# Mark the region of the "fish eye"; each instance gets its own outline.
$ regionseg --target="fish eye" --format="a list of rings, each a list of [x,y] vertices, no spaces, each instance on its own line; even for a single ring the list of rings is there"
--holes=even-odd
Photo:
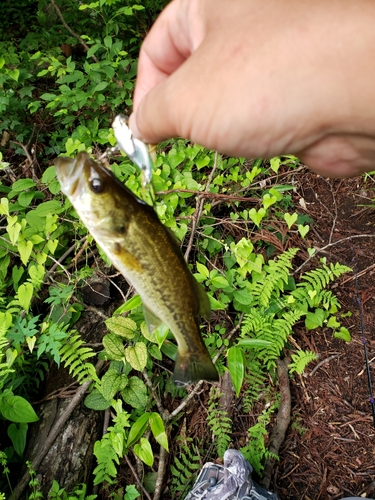
[[[92,191],[99,194],[103,192],[104,190],[104,183],[98,178],[94,178],[90,180],[90,186]]]

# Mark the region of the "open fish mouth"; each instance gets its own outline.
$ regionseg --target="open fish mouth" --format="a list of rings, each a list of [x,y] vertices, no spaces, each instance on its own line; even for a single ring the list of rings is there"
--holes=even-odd
[[[62,192],[67,196],[73,196],[78,186],[80,177],[82,173],[82,168],[79,168],[78,161],[67,157],[60,157],[55,160],[55,164],[57,176],[60,183]]]

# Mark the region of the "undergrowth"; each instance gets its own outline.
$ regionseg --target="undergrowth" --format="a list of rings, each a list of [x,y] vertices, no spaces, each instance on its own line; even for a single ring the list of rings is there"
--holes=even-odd
[[[125,484],[121,468],[125,457],[142,469],[141,479],[149,494],[160,494],[161,485],[168,481],[173,499],[185,497],[204,461],[222,457],[227,447],[236,442],[233,435],[234,422],[220,405],[220,388],[216,387],[188,399],[186,392],[173,386],[170,375],[177,350],[172,335],[163,327],[153,335],[147,330],[139,297],[131,294],[112,270],[60,190],[52,163],[57,155],[73,156],[84,149],[97,158],[116,142],[110,124],[115,113],[131,110],[138,45],[165,1],[148,0],[139,4],[106,0],[85,4],[71,0],[55,2],[74,35],[66,30],[57,11],[46,0],[31,8],[27,0],[18,0],[4,5],[0,46],[0,273],[0,400],[1,428],[6,436],[0,456],[3,471],[0,497],[10,495],[13,477],[24,462],[30,424],[38,419],[38,407],[30,404],[44,396],[39,392],[50,365],[64,366],[79,384],[91,384],[84,404],[94,411],[107,411],[111,418],[106,433],[94,446],[93,482],[109,498],[129,500],[140,496],[139,485]],[[181,139],[160,144],[152,178],[158,216],[180,241],[194,275],[208,293],[214,318],[202,326],[202,335],[221,375],[228,369],[244,413],[252,412],[255,402],[265,404],[257,423],[249,429],[244,454],[260,474],[268,452],[266,445],[270,418],[277,409],[277,386],[276,359],[290,354],[290,375],[298,377],[317,354],[296,349],[291,339],[296,326],[310,330],[327,326],[338,339],[351,340],[348,330],[342,326],[338,300],[328,285],[350,269],[315,258],[305,239],[313,220],[294,210],[292,195],[295,187],[287,182],[287,173],[300,168],[297,158],[290,156],[248,162],[241,158],[225,158]],[[121,305],[110,315],[110,306],[98,307],[86,305],[81,289],[97,275],[111,284]],[[43,493],[31,463],[32,498],[94,499],[87,485],[79,485],[70,493],[56,481]],[[110,160],[112,170],[136,195],[143,196],[139,170],[122,154]],[[196,408],[200,397],[206,412],[205,441],[185,435],[180,422],[189,418],[192,403]],[[100,342],[81,330],[79,321],[89,311],[105,321],[106,333]],[[294,245],[295,240],[302,246],[303,258],[310,254],[312,268],[299,277],[293,275],[294,262],[301,257]],[[30,27],[21,12],[26,5],[30,9]],[[17,25],[8,21],[17,4]],[[270,383],[275,391],[266,391]]]

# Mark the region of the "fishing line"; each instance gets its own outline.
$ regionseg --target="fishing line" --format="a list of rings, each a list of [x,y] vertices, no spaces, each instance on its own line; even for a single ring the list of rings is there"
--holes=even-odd
[[[363,344],[366,367],[367,378],[368,382],[369,394],[369,400],[372,410],[373,424],[375,429],[375,401],[373,392],[373,388],[370,369],[369,359],[368,355],[367,342],[365,334],[363,310],[362,302],[360,298],[360,294],[358,282],[357,265],[354,249],[352,244],[353,260],[354,264],[353,268],[354,268],[355,283],[357,300],[360,316],[361,334],[361,339]]]

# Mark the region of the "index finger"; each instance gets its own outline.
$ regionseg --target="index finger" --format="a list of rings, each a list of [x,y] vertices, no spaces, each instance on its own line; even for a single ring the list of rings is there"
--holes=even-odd
[[[189,5],[185,0],[175,0],[170,3],[162,12],[146,37],[142,45],[139,58],[137,76],[137,80],[133,100],[133,110],[136,110],[144,96],[155,86],[162,82],[178,68],[188,58],[192,51],[192,46],[187,21]]]

